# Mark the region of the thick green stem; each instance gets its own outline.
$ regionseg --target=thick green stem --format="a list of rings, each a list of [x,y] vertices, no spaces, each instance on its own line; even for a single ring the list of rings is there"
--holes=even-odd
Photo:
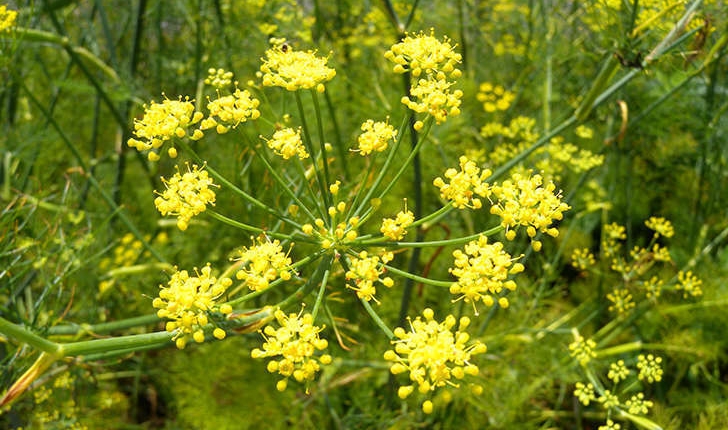
[[[0,333],[7,336],[18,340],[31,346],[36,349],[52,355],[59,355],[60,351],[60,345],[47,340],[42,337],[37,335],[27,328],[10,322],[4,318],[0,316]]]

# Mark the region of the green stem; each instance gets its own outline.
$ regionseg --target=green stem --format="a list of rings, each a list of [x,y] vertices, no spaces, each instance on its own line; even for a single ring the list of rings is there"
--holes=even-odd
[[[300,225],[294,221],[279,213],[278,211],[255,198],[232,183],[210,166],[190,147],[188,143],[180,139],[177,143],[200,165],[205,165],[205,170],[222,184],[231,190],[256,207],[293,226],[300,229]]]
[[[263,163],[268,171],[272,176],[281,186],[283,190],[307,215],[312,222],[316,217],[309,209],[298,197],[292,190],[293,187],[285,182],[283,179],[272,166],[267,158],[263,153],[259,151],[254,152]],[[305,177],[301,179],[305,181]]]
[[[335,142],[339,157],[340,157],[345,179],[350,178],[350,173],[348,167],[348,155],[344,143],[341,138],[341,133],[335,110],[328,91],[324,91],[324,96],[331,120],[334,131]]]
[[[62,356],[79,356],[97,353],[107,353],[122,350],[135,350],[138,348],[161,346],[170,343],[175,333],[163,331],[165,332],[157,332],[108,338],[104,339],[98,339],[62,344],[60,345]]]
[[[310,90],[313,102],[318,134],[320,150],[321,161],[323,165],[323,176],[325,188],[324,194],[327,199],[327,205],[333,205],[333,198],[329,191],[329,186],[331,183],[328,166],[328,158],[324,136],[323,124],[321,116],[321,111],[317,92],[314,88]]]
[[[155,314],[150,314],[116,321],[96,324],[69,324],[53,326],[48,331],[48,335],[75,335],[77,336],[87,334],[104,334],[112,332],[136,327],[145,326],[158,323],[161,319]]]
[[[328,268],[324,273],[320,288],[318,292],[312,313],[313,320],[315,321],[320,307],[324,297],[330,271]]]
[[[387,265],[382,265],[390,272],[412,280],[418,282],[429,285],[440,287],[449,287],[454,283],[451,281],[440,281],[415,275],[406,271],[398,269],[394,267]]]
[[[277,304],[276,307],[283,309],[295,301],[301,302],[308,295],[315,285],[319,284],[325,275],[329,271],[334,258],[333,253],[330,253],[321,260],[314,273],[310,277],[307,282],[303,285],[295,292],[285,299]]]
[[[48,354],[55,356],[59,356],[61,348],[59,344],[47,340],[42,337],[35,334],[29,329],[13,323],[0,316],[0,333],[18,340],[31,346],[36,349]]]
[[[329,192],[327,183],[322,176],[321,172],[317,166],[318,160],[316,152],[314,151],[309,128],[304,109],[302,100],[299,92],[297,90],[294,94],[301,119],[303,134],[303,140],[312,160],[312,164],[318,185],[323,199],[325,219],[329,220],[330,217],[327,210],[331,205]],[[325,167],[326,164],[326,160],[322,159]],[[322,151],[322,157],[324,154]]]
[[[294,240],[294,236],[282,233],[274,232],[240,222],[227,217],[208,208],[205,212],[206,214],[215,219],[229,225],[240,229],[246,231],[259,234],[264,234],[271,237],[287,240]],[[298,237],[299,240],[305,241],[305,239]]]
[[[383,242],[381,237],[379,237],[354,243],[361,246],[374,245],[401,248],[414,248],[437,247],[453,245],[460,245],[477,239],[481,236],[485,236],[489,237],[503,230],[505,228],[500,225],[488,230],[471,235],[458,238],[435,241],[409,242]]]
[[[360,297],[360,301],[364,307],[367,312],[377,325],[385,334],[391,341],[394,337],[394,334],[387,326],[374,310],[368,301]]]

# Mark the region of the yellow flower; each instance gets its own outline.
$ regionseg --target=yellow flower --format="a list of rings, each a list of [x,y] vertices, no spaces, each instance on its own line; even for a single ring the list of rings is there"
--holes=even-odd
[[[157,314],[160,318],[167,318],[171,320],[167,322],[166,327],[167,331],[176,333],[174,338],[178,348],[183,349],[190,337],[200,344],[205,338],[203,328],[209,324],[208,313],[217,311],[229,314],[233,310],[228,306],[220,306],[217,301],[232,283],[231,279],[225,277],[218,279],[211,275],[212,270],[209,263],[200,270],[195,269],[196,276],[192,276],[185,270],[175,272],[168,283],[167,287],[160,285],[159,296],[153,300],[153,306],[158,309]],[[224,338],[224,329],[215,330],[215,336],[219,339]]]
[[[498,111],[503,111],[507,110],[515,99],[515,94],[499,85],[494,85],[489,82],[482,82],[479,87],[479,91],[476,96],[476,99],[482,103],[485,111],[490,113]]]
[[[648,413],[650,408],[655,404],[652,401],[644,399],[644,394],[640,392],[633,396],[624,403],[629,413],[637,415],[644,415]]]
[[[380,277],[385,271],[383,265],[392,260],[393,256],[391,252],[386,253],[380,257],[376,256],[369,257],[367,251],[361,251],[357,257],[351,257],[349,264],[349,269],[345,275],[347,280],[354,280],[354,286],[348,284],[347,286],[356,291],[358,297],[367,301],[373,300],[378,301],[374,297],[376,290],[375,283],[380,283],[390,289],[394,283],[390,277]]]
[[[395,241],[402,240],[407,233],[407,227],[411,225],[414,221],[414,214],[406,209],[406,199],[405,201],[405,210],[398,212],[395,219],[389,218],[384,218],[381,225],[380,232],[386,237]]]
[[[178,219],[177,225],[180,230],[186,230],[192,217],[206,210],[208,204],[214,205],[216,197],[211,187],[217,186],[208,175],[207,171],[200,169],[197,165],[193,165],[192,170],[189,169],[189,164],[187,164],[187,172],[180,176],[178,165],[176,166],[177,172],[169,180],[161,178],[167,189],[162,194],[155,191],[158,195],[154,202],[156,207],[163,216],[170,215],[176,215]]]
[[[482,300],[486,306],[493,306],[497,298],[501,307],[508,307],[509,303],[506,297],[497,297],[504,289],[512,291],[516,289],[516,284],[513,280],[509,280],[507,276],[523,272],[524,266],[520,263],[512,263],[515,259],[509,254],[503,250],[503,244],[499,242],[488,244],[486,235],[466,244],[463,250],[456,249],[453,253],[454,259],[453,268],[448,269],[450,273],[458,279],[450,287],[451,294],[460,295],[457,300],[464,299],[466,303],[472,302],[477,316],[478,313],[474,303]]]
[[[389,141],[395,138],[398,132],[390,125],[386,122],[375,122],[370,119],[363,123],[360,129],[364,132],[358,137],[358,150],[362,156],[367,155],[372,152],[381,152],[387,149]]]
[[[207,108],[211,116],[201,122],[200,130],[206,130],[215,126],[217,131],[220,134],[227,132],[230,127],[235,128],[241,123],[245,122],[249,119],[255,120],[261,115],[257,108],[260,101],[252,97],[249,91],[245,90],[236,89],[232,95],[222,96],[218,95],[217,99],[208,103]]]
[[[618,361],[610,364],[610,368],[607,377],[611,380],[616,384],[622,380],[626,380],[630,372],[630,371],[625,365],[624,360],[618,360]]]
[[[280,392],[286,389],[289,377],[293,376],[296,381],[306,383],[306,390],[308,394],[308,385],[320,368],[320,364],[329,364],[332,360],[331,355],[325,354],[318,357],[314,356],[315,352],[327,349],[328,341],[319,338],[319,333],[325,328],[314,326],[312,314],[298,315],[292,313],[287,315],[279,309],[273,314],[281,327],[266,326],[261,333],[265,340],[262,349],[256,348],[250,353],[253,358],[280,357],[279,361],[273,360],[268,363],[267,370],[271,373],[277,373],[284,377],[277,384],[277,388]]]
[[[596,261],[594,255],[586,248],[582,248],[580,249],[575,249],[572,254],[571,258],[573,267],[579,270],[584,271],[595,265]]]
[[[258,238],[258,245],[255,244],[249,248],[244,247],[238,260],[244,262],[244,268],[238,271],[236,275],[237,279],[243,280],[250,289],[254,291],[260,291],[269,287],[269,283],[279,278],[286,280],[290,279],[296,272],[291,267],[292,261],[283,250],[279,240],[275,240],[272,242],[266,238]]]
[[[594,388],[593,384],[589,383],[585,385],[585,384],[581,382],[577,382],[575,385],[574,395],[584,406],[588,406],[591,401],[596,400]]]
[[[490,185],[485,181],[492,173],[488,168],[482,171],[477,167],[475,163],[462,155],[459,160],[460,164],[460,172],[453,168],[447,169],[444,176],[451,181],[447,185],[442,178],[438,177],[432,183],[439,188],[443,199],[450,200],[455,208],[463,208],[467,207],[477,209],[482,207],[482,202],[475,195],[482,197],[488,197],[490,194]]]
[[[305,159],[309,157],[301,138],[301,129],[284,128],[275,132],[270,140],[266,140],[268,147],[272,149],[276,154],[287,160],[288,159],[294,156],[298,156],[299,159]]]
[[[615,288],[612,292],[607,294],[606,297],[612,304],[610,305],[608,309],[610,312],[614,312],[620,315],[635,307],[635,303],[633,301],[633,297],[628,289],[622,288]]]
[[[139,151],[159,149],[166,141],[175,137],[182,138],[187,135],[187,127],[200,121],[204,115],[200,112],[195,112],[194,104],[186,96],[183,101],[181,95],[178,101],[166,99],[160,104],[152,101],[150,105],[145,105],[145,111],[142,120],[134,119],[134,135],[139,139],[131,138],[127,141],[128,146],[135,148]],[[156,151],[150,151],[148,157],[151,162],[160,159]],[[193,135],[195,139],[199,135]]]
[[[674,233],[674,229],[670,221],[662,217],[655,217],[654,216],[645,221],[646,226],[655,232],[655,237],[662,235],[667,238],[673,237]]]
[[[445,78],[446,74],[454,78],[461,76],[461,71],[455,67],[462,59],[461,54],[455,52],[449,38],[444,37],[442,42],[434,37],[434,29],[431,29],[429,36],[422,32],[412,35],[408,35],[400,42],[392,46],[383,56],[394,63],[394,73],[400,73],[411,72],[412,76],[418,77],[423,73],[434,76],[439,80]]]
[[[702,295],[702,287],[701,289],[702,281],[698,277],[694,276],[691,271],[685,272],[681,270],[678,274],[678,284],[675,286],[678,291],[683,290],[683,298],[690,296],[696,297]]]
[[[459,323],[453,315],[448,315],[443,322],[436,321],[432,310],[428,308],[423,311],[424,320],[418,316],[414,321],[410,320],[410,332],[398,326],[394,331],[396,339],[391,342],[395,345],[394,350],[387,350],[383,356],[385,360],[394,362],[389,369],[392,374],[408,373],[408,378],[413,384],[401,386],[398,392],[400,398],[407,398],[415,389],[422,394],[429,394],[437,389],[449,386],[455,388],[460,386],[453,380],[463,380],[467,375],[474,376],[479,373],[478,367],[470,361],[473,355],[486,353],[486,345],[478,341],[469,342],[470,337],[466,330],[471,320],[467,317],[460,318]],[[432,411],[431,405],[426,407],[423,403],[423,410],[427,413]],[[459,329],[452,333],[457,323]]]
[[[18,13],[14,10],[8,9],[6,5],[0,5],[0,32],[6,31],[15,25],[16,18]]]
[[[591,360],[591,359],[596,357],[596,353],[594,350],[596,347],[596,343],[591,339],[584,339],[581,335],[575,334],[575,341],[569,345],[570,355],[576,359],[580,364],[582,366],[586,366]]]
[[[426,113],[434,117],[437,124],[446,121],[448,116],[456,116],[460,114],[459,108],[463,94],[461,90],[450,91],[450,87],[455,83],[441,79],[437,80],[431,79],[419,79],[416,83],[410,90],[410,95],[415,99],[405,96],[400,101],[410,109],[419,113]]]
[[[217,89],[222,89],[228,87],[232,82],[233,72],[227,71],[221,68],[216,69],[211,67],[208,71],[208,75],[204,82],[206,85],[210,85]]]
[[[510,241],[516,237],[514,228],[525,225],[528,236],[533,239],[538,232],[546,233],[555,238],[558,234],[558,230],[550,226],[554,220],[561,220],[564,212],[571,207],[562,201],[560,192],[554,193],[556,187],[551,181],[543,187],[541,175],[524,176],[515,172],[510,179],[505,181],[501,184],[494,184],[491,188],[493,196],[498,202],[491,207],[490,212],[502,218],[501,225],[506,228],[506,236]]]
[[[661,381],[663,373],[663,369],[661,368],[662,358],[658,356],[656,357],[651,354],[645,355],[641,354],[638,356],[637,369],[639,369],[638,380],[645,380],[649,383],[657,382]]]
[[[314,88],[321,93],[325,89],[323,83],[332,79],[337,74],[334,69],[327,67],[327,58],[316,56],[314,51],[294,51],[292,47],[284,43],[275,46],[266,51],[266,59],[262,59],[263,63],[260,68],[263,75],[263,86],[276,86],[284,88],[289,91]]]

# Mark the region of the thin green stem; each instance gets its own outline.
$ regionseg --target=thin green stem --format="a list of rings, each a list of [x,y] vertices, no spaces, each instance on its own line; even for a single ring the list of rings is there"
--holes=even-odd
[[[350,178],[350,173],[348,167],[348,156],[344,142],[342,141],[340,127],[336,115],[336,110],[335,110],[328,91],[324,91],[324,97],[334,130],[334,138],[339,157],[340,157],[345,179]]]
[[[364,307],[367,312],[377,325],[385,334],[390,340],[394,338],[394,334],[393,333],[373,309],[368,301],[360,297],[360,301]]]
[[[227,217],[215,211],[208,208],[205,212],[207,215],[219,221],[236,228],[246,231],[258,234],[264,234],[271,237],[287,240],[294,240],[294,236],[292,235],[276,232],[249,225]],[[300,236],[296,238],[300,240],[306,240]]]
[[[326,209],[331,206],[330,195],[327,183],[321,174],[321,172],[317,165],[318,163],[318,158],[316,152],[313,147],[310,130],[306,118],[306,114],[303,107],[303,103],[299,92],[295,90],[294,94],[301,121],[303,133],[303,140],[312,160],[312,164],[321,195],[323,199],[324,208],[323,212],[326,220],[330,218]],[[322,159],[321,161],[326,165],[326,160]],[[323,156],[323,152],[320,154]]]
[[[78,336],[88,334],[104,334],[116,331],[137,327],[146,326],[157,323],[162,320],[155,314],[150,314],[116,321],[96,324],[69,324],[53,326],[48,331],[48,335],[71,335]]]
[[[451,281],[440,281],[415,275],[406,271],[398,269],[389,265],[383,265],[387,270],[387,271],[414,281],[429,285],[440,287],[449,287],[454,283]]]
[[[309,278],[305,284],[301,286],[298,290],[285,299],[278,303],[275,307],[284,308],[297,301],[301,303],[314,287],[320,283],[326,273],[329,271],[334,258],[333,253],[329,253],[320,261],[314,273]]]
[[[398,248],[416,248],[437,247],[455,245],[460,245],[477,239],[481,236],[485,236],[489,237],[499,232],[503,231],[504,227],[499,226],[471,235],[458,238],[435,241],[409,242],[390,242],[382,241],[380,237],[353,243],[362,246],[369,246],[374,245]]]
[[[328,268],[324,273],[320,288],[318,292],[312,313],[313,320],[315,321],[320,307],[323,301],[323,298],[325,294],[327,284],[330,271]]]
[[[255,151],[256,156],[261,160],[270,174],[279,184],[283,190],[307,215],[312,222],[316,217],[309,209],[305,203],[301,201],[293,191],[291,185],[286,183],[276,170],[272,166],[265,155],[260,151]],[[304,182],[305,178],[303,178]]]
[[[427,117],[423,131],[419,137],[419,139],[412,149],[409,155],[395,175],[388,183],[384,190],[379,194],[378,198],[382,199],[394,186],[410,164],[418,155],[419,151],[426,140],[428,133],[432,126],[433,122],[432,117]]]
[[[275,209],[260,201],[235,185],[214,169],[208,165],[206,163],[190,146],[187,142],[181,140],[177,142],[181,148],[188,152],[193,159],[194,160],[201,165],[205,165],[205,170],[222,184],[231,190],[256,207],[297,228],[300,228],[300,224],[280,213]]]
[[[323,176],[325,188],[324,194],[328,197],[327,206],[333,205],[333,196],[330,195],[329,186],[331,183],[328,165],[328,158],[324,136],[324,132],[320,106],[317,91],[311,88],[310,92],[313,102],[318,134],[321,160],[323,167]]]

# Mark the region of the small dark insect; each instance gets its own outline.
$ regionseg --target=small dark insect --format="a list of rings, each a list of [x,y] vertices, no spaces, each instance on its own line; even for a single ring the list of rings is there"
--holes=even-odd
[[[283,43],[280,48],[283,53],[286,53],[288,51],[289,47],[290,46],[286,43]]]

